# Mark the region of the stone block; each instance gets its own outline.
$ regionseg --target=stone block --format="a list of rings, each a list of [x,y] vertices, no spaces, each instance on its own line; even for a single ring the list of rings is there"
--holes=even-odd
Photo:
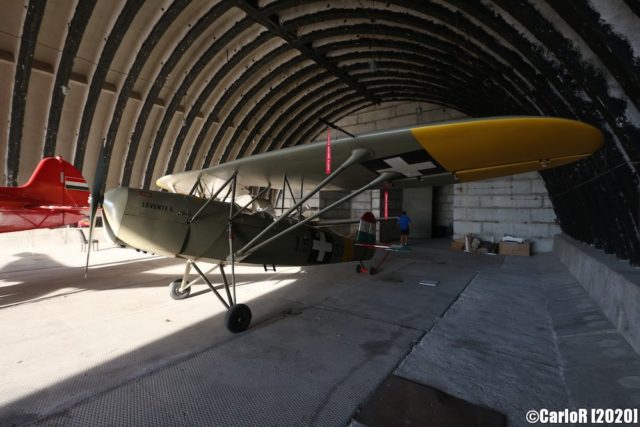
[[[463,221],[459,221],[454,223],[454,233],[460,235],[465,235],[471,233],[476,234],[480,234],[482,231],[482,223],[478,222]]]
[[[531,188],[532,188],[530,180],[523,180],[521,181],[513,181],[512,184],[512,193],[515,194],[531,194]]]
[[[554,223],[556,219],[555,212],[551,209],[544,209],[530,209],[530,215],[531,221],[536,222]]]
[[[468,216],[467,217],[466,209],[464,208],[454,208],[453,213],[453,217],[454,221],[462,221],[466,220]]]
[[[423,110],[433,108],[430,105],[429,108],[425,108],[425,106],[418,103],[401,103],[396,108],[396,115],[401,116],[410,115],[417,116],[417,111],[419,107]]]
[[[511,176],[512,181],[525,180],[539,180],[541,179],[538,172],[534,171],[532,172],[528,172],[515,175]]]
[[[343,128],[357,124],[357,115],[350,115],[339,120],[337,124],[338,124],[338,126]]]
[[[531,209],[517,208],[510,209],[506,208],[500,209],[485,209],[493,213],[493,220],[501,221],[505,222],[520,223],[527,222],[531,220]]]
[[[479,196],[473,196],[465,195],[467,196],[459,195],[455,196],[453,201],[454,207],[475,207],[480,206],[480,200]]]
[[[562,233],[562,231],[560,227],[557,223],[552,223],[554,224],[548,224],[548,230],[549,236],[555,236],[561,233]]]
[[[370,123],[375,123],[387,119],[394,117],[396,108],[393,105],[392,107],[379,109],[374,110],[357,114],[357,120],[359,125]]]
[[[472,196],[488,196],[502,194],[511,194],[511,186],[495,186],[487,187],[479,186],[475,188],[470,188],[466,189],[465,194]]]
[[[351,203],[351,209],[354,210],[358,210],[367,211],[371,210],[371,203],[367,201],[360,201],[352,200]]]
[[[483,222],[482,225],[481,234],[489,236],[493,236],[497,241],[505,234],[513,234],[513,224],[503,224],[496,222]]]
[[[534,243],[533,250],[536,253],[545,253],[550,252],[553,250],[554,242],[552,237],[545,239],[534,239]]]
[[[541,208],[542,204],[542,197],[533,195],[490,195],[488,196],[480,197],[480,207],[510,208]]]
[[[546,187],[543,180],[540,178],[536,179],[538,180],[532,180],[531,183],[531,192],[534,193],[544,194],[548,194]]]
[[[525,237],[530,239],[534,239],[542,237],[550,237],[548,224],[541,223],[537,224],[514,224],[514,234],[518,236]]]

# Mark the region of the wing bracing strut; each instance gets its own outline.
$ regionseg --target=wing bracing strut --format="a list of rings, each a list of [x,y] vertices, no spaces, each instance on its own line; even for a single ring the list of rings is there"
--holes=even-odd
[[[354,164],[369,157],[373,153],[369,150],[359,148],[352,151],[350,157],[341,165],[316,186],[313,190],[294,204],[288,211],[283,213],[280,217],[263,230],[243,247],[237,251],[237,255],[244,258],[250,253],[254,252],[256,249],[252,249],[266,234],[301,206],[309,199],[332,181],[335,177]],[[260,244],[262,248],[264,244]]]
[[[394,172],[385,172],[366,185],[328,206],[311,216],[291,226],[266,240],[247,249],[248,244],[237,253],[242,259],[245,258],[256,251],[264,247],[273,241],[280,238],[303,225],[355,197],[368,189],[391,179],[399,175]],[[257,240],[256,236],[253,241]]]

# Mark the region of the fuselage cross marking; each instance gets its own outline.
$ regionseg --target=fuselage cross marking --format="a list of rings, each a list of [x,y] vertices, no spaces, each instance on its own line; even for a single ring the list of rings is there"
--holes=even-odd
[[[323,262],[325,255],[332,252],[332,244],[326,240],[325,233],[319,231],[319,236],[320,236],[319,240],[313,240],[312,249],[318,251],[318,255],[317,262]]]

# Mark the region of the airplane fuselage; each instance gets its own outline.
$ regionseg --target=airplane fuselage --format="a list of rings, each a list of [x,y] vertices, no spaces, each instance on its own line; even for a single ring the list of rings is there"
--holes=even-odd
[[[192,196],[120,187],[109,191],[105,195],[103,214],[106,230],[115,242],[141,250],[167,256],[216,262],[228,262],[230,252],[229,231],[230,203],[213,201],[194,217],[207,200]],[[244,258],[240,262],[255,264],[269,264],[295,266],[365,260],[373,256],[374,250],[355,245],[354,240],[329,230],[303,225]],[[233,247],[236,252],[274,221],[272,217],[264,214],[241,213],[234,218],[232,227]],[[288,228],[295,220],[285,220],[264,236],[264,241]],[[235,205],[234,213],[241,209]]]

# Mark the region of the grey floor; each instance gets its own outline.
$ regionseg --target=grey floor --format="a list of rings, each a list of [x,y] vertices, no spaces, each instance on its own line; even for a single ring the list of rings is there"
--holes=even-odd
[[[433,241],[413,245],[410,253],[396,255],[377,276],[357,275],[352,265],[335,265],[267,274],[244,270],[246,285],[239,291],[254,311],[255,321],[249,332],[232,336],[221,327],[222,311],[206,314],[217,303],[207,292],[180,302],[166,300],[165,284],[182,269],[174,260],[145,259],[105,267],[96,274],[98,283],[107,283],[115,270],[122,286],[107,293],[104,287],[65,292],[28,294],[52,281],[56,274],[68,274],[68,269],[57,264],[42,269],[47,281],[29,275],[33,286],[22,301],[16,294],[20,288],[11,283],[11,303],[0,309],[0,322],[6,350],[0,364],[11,379],[0,386],[0,425],[84,426],[93,425],[190,426],[215,425],[337,426],[351,424],[353,415],[388,375],[394,374],[504,413],[510,426],[528,425],[524,414],[531,409],[640,407],[640,359],[552,254],[523,258],[466,254],[449,251],[445,241]],[[46,339],[45,326],[28,316],[40,317],[57,313],[56,329],[49,330],[56,339]],[[24,270],[0,269],[1,280],[15,279]],[[111,357],[100,353],[120,342],[122,348]],[[72,321],[68,312],[75,308],[84,314],[82,320]],[[424,280],[439,282],[436,287],[421,285]],[[150,264],[160,272],[145,270]]]

